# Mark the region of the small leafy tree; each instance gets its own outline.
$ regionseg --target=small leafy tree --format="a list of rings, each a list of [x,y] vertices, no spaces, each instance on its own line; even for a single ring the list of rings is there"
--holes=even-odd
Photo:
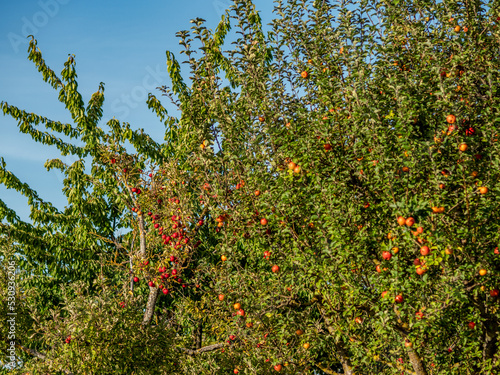
[[[206,28],[202,19],[194,19],[191,30],[178,33],[189,70],[190,82],[182,80],[180,65],[170,51],[166,55],[172,85],[161,90],[180,109],[180,118],[171,117],[155,96],[150,95],[148,105],[166,126],[166,143],[158,144],[142,132],[111,119],[105,131],[97,126],[101,114],[103,85],[85,108],[76,88],[74,60],[70,57],[59,79],[44,63],[34,41],[30,45],[30,56],[71,112],[76,126],[56,123],[2,103],[3,111],[20,121],[20,130],[83,159],[68,167],[55,160],[46,164],[64,171],[69,207],[60,213],[4,169],[2,182],[30,197],[33,225],[21,222],[3,203],[3,234],[19,256],[24,307],[32,312],[26,324],[32,334],[20,347],[25,370],[83,373],[213,373],[440,374],[496,373],[499,367],[499,176],[500,148],[498,144],[499,99],[498,16],[495,2],[380,2],[276,1],[275,17],[267,34],[250,0],[236,0],[214,32]],[[33,127],[38,122],[86,144],[79,149]],[[224,51],[230,30],[235,30],[234,48]],[[86,174],[84,158],[91,159],[92,173]],[[127,153],[126,141],[135,147],[137,154]]]

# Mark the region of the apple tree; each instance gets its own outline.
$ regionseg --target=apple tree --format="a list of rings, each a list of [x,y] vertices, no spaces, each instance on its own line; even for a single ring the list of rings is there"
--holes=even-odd
[[[155,143],[150,137],[114,119],[101,128],[103,85],[85,107],[77,89],[74,60],[71,56],[59,78],[45,64],[34,40],[30,45],[30,57],[73,115],[74,125],[57,123],[2,102],[3,112],[19,120],[20,129],[36,140],[82,158],[69,167],[57,160],[47,162],[47,168],[59,168],[66,174],[65,187],[69,206],[61,213],[3,167],[2,182],[29,197],[33,224],[23,222],[2,202],[4,250],[19,259],[19,308],[29,312],[23,321],[30,336],[17,346],[25,370],[76,373],[202,373],[449,374],[494,373],[498,371],[499,289],[499,109],[498,11],[494,2],[422,1],[376,2],[276,1],[274,21],[266,28],[250,0],[236,0],[214,32],[206,28],[202,19],[194,19],[192,28],[178,33],[189,70],[189,83],[171,52],[166,52],[171,84],[160,89],[180,109],[180,117],[170,116],[160,100],[151,94],[147,103],[166,127],[165,143]],[[35,128],[39,123],[85,145],[80,148]]]

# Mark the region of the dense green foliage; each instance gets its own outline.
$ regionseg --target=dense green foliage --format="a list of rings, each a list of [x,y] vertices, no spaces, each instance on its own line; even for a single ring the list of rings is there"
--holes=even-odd
[[[3,113],[18,119],[21,132],[81,159],[69,166],[52,159],[45,167],[63,170],[68,206],[62,213],[8,171],[2,160],[1,183],[29,197],[32,224],[21,221],[1,200],[3,264],[13,258],[18,266],[16,307],[23,333],[15,343],[23,367],[19,372],[93,374],[105,373],[254,374],[470,374],[499,372],[500,180],[499,19],[495,2],[421,1],[376,2],[276,1],[275,20],[266,33],[250,0],[237,0],[213,33],[195,18],[191,30],[177,33],[189,68],[189,82],[182,79],[180,63],[167,51],[167,64],[172,84],[161,91],[180,109],[180,118],[171,117],[156,96],[150,95],[147,103],[167,129],[164,144],[113,119],[101,128],[103,84],[86,106],[77,90],[75,62],[70,56],[59,78],[46,65],[33,39],[28,54],[71,113],[75,124],[60,124],[2,103]],[[73,144],[53,136],[54,131],[65,135]],[[3,265],[1,289],[8,289]],[[2,320],[2,339],[10,327]],[[135,147],[136,154],[127,153],[127,142]]]

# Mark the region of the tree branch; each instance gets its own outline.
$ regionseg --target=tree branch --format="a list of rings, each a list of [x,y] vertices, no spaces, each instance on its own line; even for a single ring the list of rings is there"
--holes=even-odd
[[[217,343],[219,344],[215,344],[200,348],[201,349],[192,350],[194,349],[179,348],[179,351],[183,352],[183,353],[191,356],[195,356],[202,353],[216,350],[220,348],[224,347],[225,343]]]
[[[328,367],[324,366],[320,363],[315,363],[314,365],[327,374],[332,375],[341,375],[341,374],[336,372],[332,370]]]
[[[25,347],[19,344],[16,344],[17,347],[28,354],[37,358],[41,359],[41,360],[50,362],[52,361],[48,360],[46,355],[37,351],[36,350]],[[66,369],[62,369],[61,371],[66,374],[69,375],[74,375],[72,372]]]

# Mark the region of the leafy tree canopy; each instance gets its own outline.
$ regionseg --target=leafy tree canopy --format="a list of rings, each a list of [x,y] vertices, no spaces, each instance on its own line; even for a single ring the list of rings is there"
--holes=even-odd
[[[18,121],[20,131],[79,159],[70,166],[55,158],[44,165],[62,170],[68,205],[61,212],[11,172],[2,158],[0,166],[0,183],[28,197],[32,222],[24,222],[0,200],[2,264],[0,282],[3,316],[17,312],[15,340],[8,320],[1,321],[3,363],[11,363],[9,348],[14,344],[18,373],[127,374],[272,374],[492,374],[500,371],[499,347],[500,203],[499,89],[500,41],[498,4],[493,1],[275,1],[275,18],[266,33],[251,0],[236,0],[213,32],[198,18],[193,20],[191,29],[178,32],[185,67],[167,50],[167,67],[172,83],[160,91],[179,108],[180,117],[172,117],[152,93],[146,103],[165,126],[165,143],[114,119],[101,125],[104,84],[86,103],[78,91],[74,58],[70,56],[59,76],[46,65],[35,39],[29,44],[29,57],[72,115],[73,123],[66,125],[1,102],[2,112]],[[12,288],[12,261],[17,270]]]

